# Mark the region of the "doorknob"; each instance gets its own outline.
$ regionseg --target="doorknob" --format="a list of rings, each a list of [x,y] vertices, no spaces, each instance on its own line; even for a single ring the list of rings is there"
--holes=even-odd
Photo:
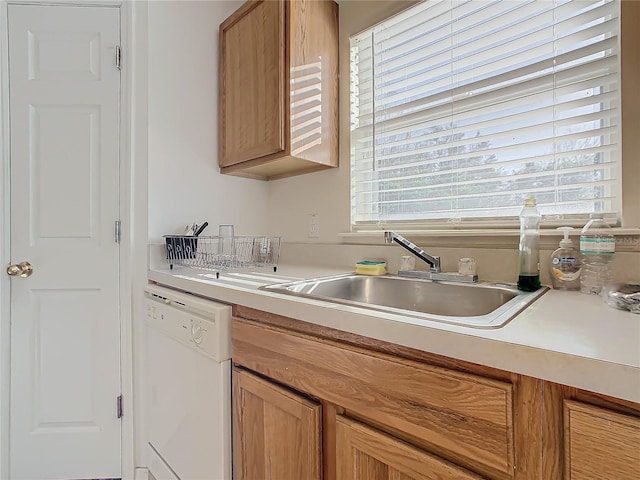
[[[18,264],[12,264],[7,267],[7,274],[11,276],[29,277],[33,272],[33,267],[28,261],[24,261]]]

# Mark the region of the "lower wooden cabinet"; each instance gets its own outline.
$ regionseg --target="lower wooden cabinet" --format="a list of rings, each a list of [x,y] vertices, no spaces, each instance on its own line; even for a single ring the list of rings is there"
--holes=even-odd
[[[640,418],[625,415],[606,409],[574,401],[566,400],[564,404],[564,447],[565,480],[640,480]]]
[[[376,430],[363,424],[343,416],[338,416],[336,420],[336,464],[337,478],[341,480],[476,480],[482,478],[453,464],[438,458],[382,432]]]
[[[318,404],[240,369],[234,368],[232,376],[234,418],[233,429],[234,480],[321,480],[321,410]]]
[[[234,417],[234,479],[239,480],[428,480],[640,480],[640,405],[521,375],[472,364],[259,312],[236,307],[232,328]]]

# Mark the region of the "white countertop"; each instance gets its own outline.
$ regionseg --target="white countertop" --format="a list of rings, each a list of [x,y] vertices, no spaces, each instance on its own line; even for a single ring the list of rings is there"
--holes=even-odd
[[[598,297],[572,292],[549,291],[505,326],[498,329],[483,329],[453,325],[405,317],[387,313],[257,290],[260,285],[348,272],[344,270],[279,265],[277,274],[265,269],[222,272],[219,279],[211,272],[180,267],[151,269],[147,275],[150,281],[227,303],[241,305],[429,352],[538,378],[640,403],[640,316],[611,308]]]

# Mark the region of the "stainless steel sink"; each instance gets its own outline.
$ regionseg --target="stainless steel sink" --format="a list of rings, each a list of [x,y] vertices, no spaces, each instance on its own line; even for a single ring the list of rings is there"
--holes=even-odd
[[[504,325],[518,313],[542,295],[548,289],[544,287],[535,292],[521,292],[511,285],[482,283],[476,284],[464,284],[434,281],[393,276],[370,276],[346,274],[263,286],[262,290],[337,303],[412,317],[480,328],[498,328]]]

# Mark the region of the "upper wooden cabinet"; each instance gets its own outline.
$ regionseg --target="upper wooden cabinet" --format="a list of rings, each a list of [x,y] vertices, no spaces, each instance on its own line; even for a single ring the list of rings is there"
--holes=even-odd
[[[221,172],[263,179],[274,179],[338,166],[338,5],[332,0],[278,0],[274,1],[252,0],[245,4],[220,25],[219,140],[219,163]]]

